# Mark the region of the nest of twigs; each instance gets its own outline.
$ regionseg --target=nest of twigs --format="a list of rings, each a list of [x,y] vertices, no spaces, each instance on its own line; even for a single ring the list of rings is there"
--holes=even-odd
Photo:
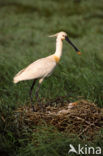
[[[53,107],[53,106],[44,107],[44,109],[42,112],[40,107],[37,111],[38,112],[33,112],[31,108],[32,107],[24,106],[19,108],[15,111],[13,119],[14,119],[14,123],[18,126],[16,127],[22,130],[25,126],[30,128],[31,127],[44,124],[45,123],[49,126],[51,125],[56,127],[58,130],[69,134],[70,133],[75,133],[79,135],[77,136],[84,136],[82,135],[93,136],[102,126],[103,128],[103,111],[94,104],[84,100],[81,100],[74,103],[67,103],[63,105],[65,106],[57,106]]]

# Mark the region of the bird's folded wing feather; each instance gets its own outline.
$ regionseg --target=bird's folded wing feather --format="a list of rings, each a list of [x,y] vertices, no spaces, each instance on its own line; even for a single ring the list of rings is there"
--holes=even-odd
[[[56,63],[52,57],[45,57],[47,58],[43,58],[36,61],[31,64],[24,69],[23,69],[18,73],[16,75],[14,78],[14,79],[17,78],[20,80],[18,81],[33,79],[39,78],[47,76],[52,72],[56,65]]]

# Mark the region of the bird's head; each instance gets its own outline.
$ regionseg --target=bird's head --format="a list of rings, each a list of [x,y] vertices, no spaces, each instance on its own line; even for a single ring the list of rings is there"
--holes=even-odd
[[[53,35],[48,36],[51,37],[57,37],[58,39],[65,40],[65,39],[67,35],[67,33],[65,32],[60,32]]]
[[[77,47],[71,42],[66,32],[60,32],[53,35],[48,36],[51,37],[57,37],[57,39],[65,40],[74,48],[76,52],[80,55],[81,53]]]

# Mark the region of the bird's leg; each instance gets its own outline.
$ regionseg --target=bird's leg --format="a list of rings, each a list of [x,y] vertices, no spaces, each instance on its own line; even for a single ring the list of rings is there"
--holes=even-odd
[[[35,111],[33,104],[32,93],[32,91],[33,89],[37,79],[36,78],[33,82],[29,92],[30,98],[31,103],[33,111]]]
[[[43,78],[39,80],[39,83],[35,93],[35,96],[38,102],[38,95],[41,83],[42,83],[43,79]],[[42,105],[39,106],[42,107]]]
[[[35,95],[35,96],[38,101],[38,95],[40,87],[40,82],[36,90]]]

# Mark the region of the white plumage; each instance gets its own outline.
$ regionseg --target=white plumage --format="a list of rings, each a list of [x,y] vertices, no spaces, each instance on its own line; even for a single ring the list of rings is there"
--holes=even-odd
[[[34,62],[16,74],[13,80],[14,83],[18,83],[20,81],[29,80],[33,79],[34,80],[29,92],[31,101],[32,103],[32,91],[34,86],[37,79],[39,79],[39,86],[36,91],[36,97],[38,97],[38,93],[40,85],[44,79],[46,77],[50,76],[60,59],[62,54],[63,40],[65,40],[71,44],[74,49],[75,49],[78,54],[80,54],[79,50],[76,47],[69,39],[66,33],[65,32],[61,32],[54,35],[49,36],[52,37],[57,37],[56,42],[56,49],[55,53],[47,57],[43,58],[40,59]],[[32,104],[33,109],[34,111],[34,107]]]
[[[34,62],[25,68],[23,69],[17,74],[16,75],[14,78],[14,83],[18,83],[20,81],[26,80],[43,78],[43,79],[51,74],[56,65],[56,62],[54,57],[53,56],[49,56],[49,57],[42,58]]]

